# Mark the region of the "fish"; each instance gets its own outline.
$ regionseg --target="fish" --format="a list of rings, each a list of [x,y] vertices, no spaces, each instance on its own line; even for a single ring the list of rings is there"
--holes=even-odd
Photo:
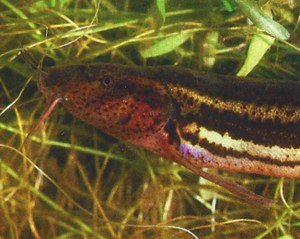
[[[289,80],[280,80],[239,77],[196,71],[187,68],[172,66],[130,66],[112,63],[97,63],[60,66],[54,66],[42,73],[39,82],[39,88],[50,103],[49,108],[41,118],[46,118],[59,102],[64,109],[75,117],[99,129],[105,133],[117,139],[147,150],[186,167],[196,174],[225,188],[248,202],[264,208],[269,208],[276,203],[272,200],[256,194],[236,183],[201,170],[205,168],[214,168],[234,172],[251,173],[277,177],[300,178],[300,82]]]

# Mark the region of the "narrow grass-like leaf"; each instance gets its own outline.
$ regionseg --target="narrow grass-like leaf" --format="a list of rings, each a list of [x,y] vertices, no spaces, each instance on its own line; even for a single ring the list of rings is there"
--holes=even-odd
[[[260,34],[255,34],[252,38],[247,54],[245,61],[243,65],[237,74],[239,76],[244,76],[248,75],[248,73],[252,71],[254,67],[258,64],[268,50],[272,45],[273,44],[275,39],[271,36],[269,36],[263,33],[258,33]]]
[[[160,14],[164,23],[166,15],[165,4],[165,0],[156,0],[156,4],[158,11]]]
[[[33,193],[38,197],[46,204],[54,210],[60,213],[64,216],[65,216],[71,220],[83,231],[89,234],[90,234],[96,238],[100,239],[104,239],[106,238],[100,235],[99,235],[92,229],[90,225],[86,224],[84,221],[77,217],[73,217],[71,214],[58,204],[46,195],[41,192],[33,186],[28,183],[25,181],[23,179],[15,170],[8,165],[0,158],[0,168],[7,173],[13,178],[21,183]]]
[[[292,239],[296,238],[291,235],[288,234],[277,238],[278,239]]]
[[[236,0],[236,1],[240,8],[244,13],[254,24],[254,25],[263,30],[274,37],[282,40],[286,40],[289,39],[290,35],[288,31],[281,25],[273,20],[262,10],[260,8],[257,3],[252,0]]]
[[[155,2],[150,10],[150,16],[152,21],[153,27],[157,30],[161,27],[162,27],[165,21],[166,16],[165,3],[166,5],[165,0],[155,0]]]
[[[1,0],[1,3],[14,12],[17,16],[26,21],[28,21],[28,25],[33,29],[37,29],[36,25],[33,23],[29,21],[29,19],[22,10],[21,10],[13,4],[6,0]],[[38,40],[42,34],[41,33],[39,30],[36,30],[35,33],[37,35],[32,35]]]
[[[227,11],[232,12],[234,8],[233,7],[233,0],[222,0],[222,2]]]
[[[149,48],[145,50],[142,54],[143,57],[146,58],[154,57],[162,55],[172,51],[185,42],[190,38],[190,33],[180,33],[177,35],[175,35],[164,39],[156,43]]]

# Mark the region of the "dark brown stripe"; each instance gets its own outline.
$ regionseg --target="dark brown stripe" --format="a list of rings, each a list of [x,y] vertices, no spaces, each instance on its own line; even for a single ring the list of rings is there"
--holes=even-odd
[[[179,114],[175,116],[180,124],[180,128],[181,128],[190,123],[196,122],[199,127],[202,126],[210,130],[218,132],[222,135],[227,132],[230,133],[231,137],[237,139],[242,139],[245,141],[252,141],[256,144],[260,144],[266,146],[271,146],[276,145],[287,148],[292,147],[296,148],[300,147],[300,122],[282,124],[277,121],[265,120],[266,121],[259,120],[255,121],[250,119],[246,116],[241,116],[230,111],[220,111],[208,106],[202,105],[198,111],[198,112],[189,113],[183,116]]]
[[[227,149],[221,146],[213,145],[215,144],[210,144],[207,140],[203,139],[197,143],[199,146],[204,148],[213,154],[222,157],[230,156],[238,159],[245,160],[240,158],[247,158],[251,161],[257,161],[271,165],[284,166],[293,168],[294,167],[300,165],[300,160],[298,161],[282,161],[276,160],[266,157],[253,156],[246,152],[239,152],[232,149]]]
[[[137,78],[159,82],[165,85],[171,84],[175,84],[179,87],[186,88],[197,92],[202,95],[206,95],[214,98],[219,97],[225,100],[235,100],[240,102],[241,98],[244,102],[262,104],[273,104],[284,105],[288,104],[296,106],[300,106],[300,82],[295,81],[266,79],[242,78],[231,76],[227,76],[203,72],[199,72],[184,68],[171,66],[143,67],[135,67],[116,64],[101,64],[74,65],[68,66],[53,67],[49,69],[47,77],[42,79],[42,83],[45,87],[50,86],[60,79],[69,79],[81,81],[94,81],[106,75],[111,75],[117,79],[123,79],[125,83],[128,78]]]
[[[198,72],[183,68],[177,67],[155,67],[147,72],[149,78],[156,80],[158,79],[162,82],[177,85],[177,87],[190,89],[196,92],[200,95],[207,96],[214,98],[218,97],[225,101],[230,100],[238,101],[242,100],[247,103],[266,104],[271,105],[276,104],[280,106],[288,104],[294,106],[300,106],[300,81],[282,80],[266,79],[246,78],[231,76],[227,76],[203,72]]]

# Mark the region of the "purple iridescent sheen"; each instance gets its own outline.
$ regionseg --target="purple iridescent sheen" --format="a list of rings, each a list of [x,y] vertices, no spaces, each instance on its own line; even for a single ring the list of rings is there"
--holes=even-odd
[[[198,146],[193,146],[188,143],[181,143],[179,147],[180,152],[182,152],[184,157],[187,159],[188,159],[190,155],[196,159],[202,160],[205,162],[210,162],[212,159],[210,154],[204,149]]]

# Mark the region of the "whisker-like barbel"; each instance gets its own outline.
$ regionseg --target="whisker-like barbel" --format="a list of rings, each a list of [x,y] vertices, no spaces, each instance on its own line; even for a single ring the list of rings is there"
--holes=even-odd
[[[64,108],[76,117],[100,129],[104,132],[114,137],[141,147],[181,164],[198,174],[236,193],[253,202],[256,198],[249,192],[248,197],[244,190],[235,189],[232,183],[222,183],[214,176],[210,178],[200,170],[203,166],[227,170],[260,174],[279,177],[300,177],[300,82],[276,80],[251,79],[197,72],[185,68],[164,66],[158,67],[133,67],[115,64],[90,64],[52,67],[41,80],[40,85],[41,90],[50,101],[60,99]],[[272,202],[265,199],[265,207],[269,206]]]

